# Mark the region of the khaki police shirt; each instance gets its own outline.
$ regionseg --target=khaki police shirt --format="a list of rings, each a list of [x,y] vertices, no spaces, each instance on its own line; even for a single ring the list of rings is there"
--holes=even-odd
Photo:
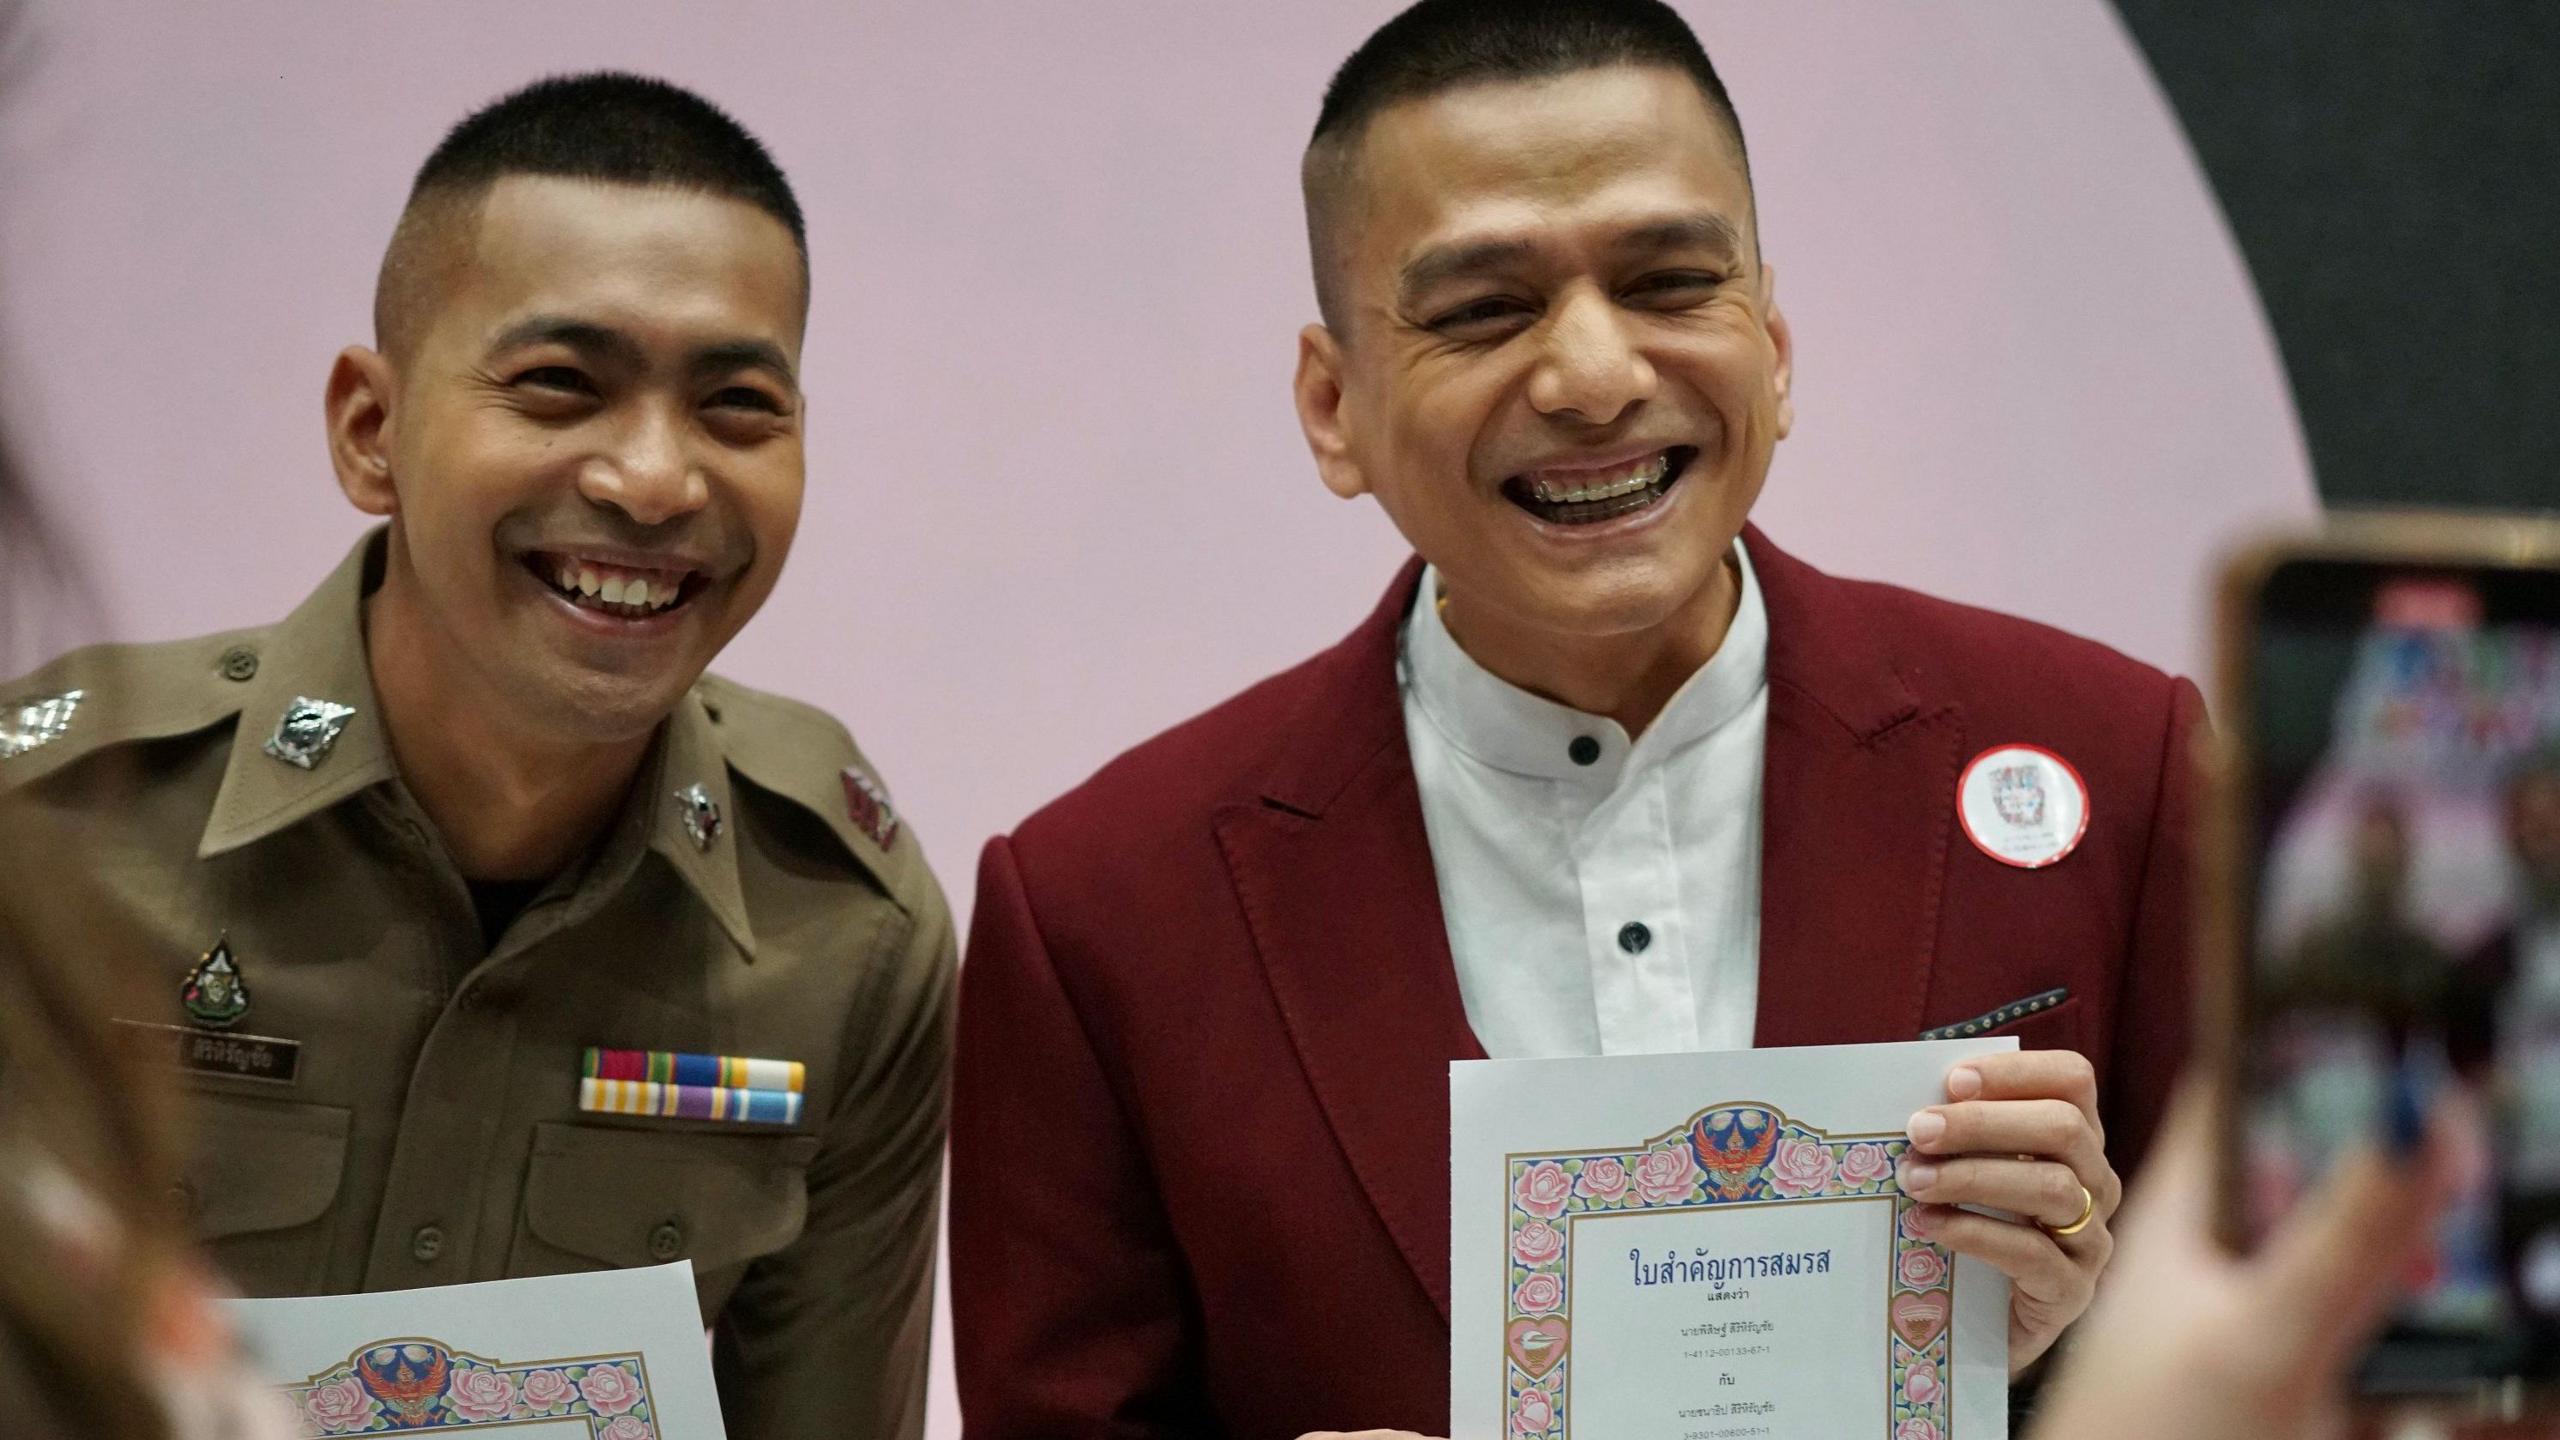
[[[252,1297],[370,1291],[691,1260],[730,1432],[743,1437],[918,1435],[922,1422],[954,971],[952,923],[933,878],[843,729],[818,711],[706,676],[666,722],[617,821],[487,949],[464,878],[398,777],[368,675],[360,612],[383,545],[378,531],[280,626],[174,643],[85,649],[0,690],[0,822],[17,842],[0,875],[30,910],[75,893],[40,943],[108,946],[143,969],[146,1000],[119,1028],[185,1077],[193,1158],[183,1197],[214,1260]],[[586,1046],[778,1059],[805,1063],[804,1113],[790,1126],[581,1112],[579,1082]],[[304,698],[353,707],[340,734],[308,770],[267,753],[287,709]],[[222,1029],[194,1023],[179,994],[215,946],[228,948],[247,1006]]]

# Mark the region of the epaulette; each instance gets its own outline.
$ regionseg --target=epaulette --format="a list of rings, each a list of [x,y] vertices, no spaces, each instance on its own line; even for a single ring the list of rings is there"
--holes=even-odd
[[[0,685],[0,792],[24,786],[108,748],[190,734],[222,723],[238,713],[266,630],[252,629],[146,644],[105,644],[74,651],[21,678]]]

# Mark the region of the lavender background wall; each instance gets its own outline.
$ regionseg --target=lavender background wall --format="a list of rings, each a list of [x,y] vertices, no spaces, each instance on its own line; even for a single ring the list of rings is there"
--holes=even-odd
[[[807,357],[812,487],[800,544],[779,593],[721,667],[843,715],[882,767],[964,912],[977,844],[1123,747],[1337,636],[1368,607],[1402,551],[1375,510],[1329,499],[1307,465],[1285,391],[1295,329],[1312,315],[1293,166],[1329,68],[1393,7],[1387,0],[700,4],[700,0],[464,0],[355,7],[315,0],[36,0],[0,123],[0,348],[10,421],[96,583],[101,609],[57,624],[56,640],[158,637],[273,619],[306,592],[359,530],[325,468],[319,389],[335,349],[366,337],[371,276],[414,165],[463,111],[536,74],[611,64],[698,86],[767,138],[809,210],[817,296]],[[1781,450],[1760,519],[1813,562],[2032,615],[2181,669],[2201,663],[2204,563],[2239,526],[2311,513],[2310,476],[2272,340],[2211,196],[2135,49],[2102,1],[1688,3],[1750,127],[1768,253],[1797,334],[1799,431]],[[933,1423],[953,1432],[945,1371]]]

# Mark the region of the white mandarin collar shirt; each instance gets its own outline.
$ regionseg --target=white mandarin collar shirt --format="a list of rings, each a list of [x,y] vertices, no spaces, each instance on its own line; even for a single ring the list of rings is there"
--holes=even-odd
[[[1740,602],[1721,649],[1680,688],[1653,724],[1633,741],[1613,720],[1576,711],[1510,684],[1479,665],[1454,640],[1439,615],[1437,571],[1426,570],[1404,630],[1399,674],[1407,734],[1459,985],[1470,1024],[1491,1057],[1516,1058],[1748,1048],[1752,1040],[1757,988],[1763,759],[1767,706],[1767,617],[1750,560],[1737,541]]]

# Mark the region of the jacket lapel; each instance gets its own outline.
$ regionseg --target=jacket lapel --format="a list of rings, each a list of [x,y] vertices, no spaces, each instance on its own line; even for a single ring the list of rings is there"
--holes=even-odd
[[[1856,588],[1785,556],[1752,528],[1745,534],[1770,621],[1768,724],[1765,767],[1761,947],[1755,1043],[1765,1047],[1915,1039],[1922,1027],[1965,735],[1959,707],[1927,698],[1896,670]]]
[[[1259,803],[1229,807],[1216,817],[1217,834],[1272,992],[1299,1059],[1352,1170],[1398,1248],[1445,1317],[1448,1309],[1448,1064],[1483,1057],[1458,990],[1403,723],[1395,671],[1398,635],[1420,566],[1408,565],[1376,612],[1347,641],[1314,660],[1289,747],[1269,774]]]
[[[1257,803],[1227,807],[1214,822],[1223,853],[1290,1041],[1353,1172],[1419,1281],[1445,1316],[1448,1310],[1447,1064],[1485,1056],[1463,1013],[1405,733],[1395,669],[1400,628],[1421,569],[1410,563],[1366,622],[1341,644],[1313,660],[1284,748]],[[1744,532],[1771,621],[1757,1044],[1770,1047],[1916,1038],[1923,1016],[1964,734],[1960,709],[1928,699],[1895,670],[1854,589],[1786,556],[1752,528]]]

